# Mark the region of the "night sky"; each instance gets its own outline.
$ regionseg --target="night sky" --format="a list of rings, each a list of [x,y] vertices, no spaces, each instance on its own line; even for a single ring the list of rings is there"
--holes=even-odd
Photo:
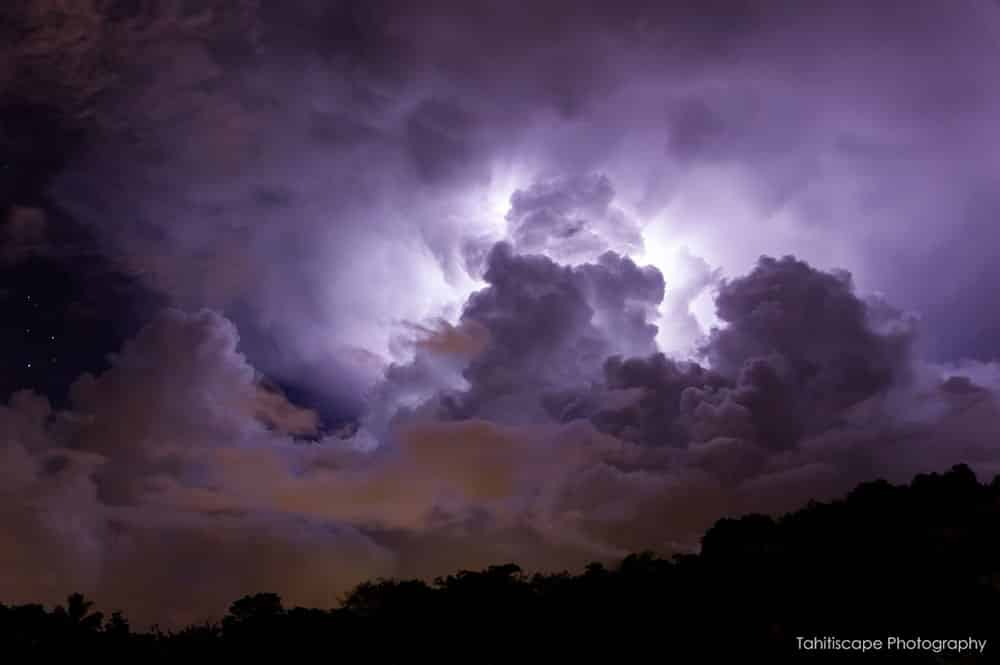
[[[787,511],[876,477],[900,480],[962,462],[989,476],[1000,471],[1000,262],[1000,4],[986,0],[850,1],[512,2],[256,0],[34,2],[4,2],[0,13],[0,602],[52,602],[78,590],[143,622],[175,625],[218,615],[232,598],[261,589],[280,592],[289,602],[327,607],[360,580],[380,576],[428,576],[510,560],[532,570],[560,570],[649,548],[665,555],[695,550],[706,527],[724,515]]]

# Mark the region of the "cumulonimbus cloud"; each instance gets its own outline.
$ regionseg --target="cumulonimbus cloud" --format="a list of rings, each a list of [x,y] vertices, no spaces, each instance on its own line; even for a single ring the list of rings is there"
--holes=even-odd
[[[870,475],[896,476],[946,463],[956,455],[987,471],[997,469],[994,433],[1000,424],[994,392],[969,381],[927,379],[908,350],[908,333],[878,331],[845,275],[821,273],[794,259],[764,259],[752,273],[722,285],[720,315],[729,325],[707,339],[706,358],[723,358],[711,369],[653,354],[629,358],[613,355],[612,333],[593,324],[608,294],[585,287],[604,263],[569,267],[497,246],[487,287],[467,303],[460,327],[425,331],[411,364],[387,373],[385,382],[402,381],[416,398],[390,412],[374,448],[364,443],[371,430],[304,441],[296,436],[315,421],[270,389],[238,350],[236,328],[219,314],[165,311],[125,346],[106,373],[77,381],[70,410],[52,411],[44,398],[19,392],[0,414],[4,431],[5,571],[47,570],[46,575],[5,575],[0,590],[11,601],[55,600],[69,588],[85,589],[105,604],[127,607],[139,618],[179,623],[217,614],[232,597],[261,587],[279,590],[293,602],[333,605],[338,594],[370,575],[436,575],[455,565],[471,566],[512,558],[538,568],[562,568],[647,547],[666,552],[696,548],[701,531],[719,516],[754,510],[781,511],[809,498],[829,496]],[[562,290],[577,296],[559,301],[576,311],[535,339],[511,327],[532,321],[526,299]],[[425,356],[450,359],[446,369],[465,378],[464,384],[440,385],[438,372],[402,371],[426,363]],[[659,294],[658,275],[634,268],[635,281],[616,282],[628,292]],[[857,356],[885,373],[847,372],[838,360]],[[797,298],[811,296],[810,316],[803,317]],[[828,318],[840,327],[827,332],[814,329]],[[531,362],[513,363],[510,354],[523,352]],[[572,361],[580,371],[555,371]],[[377,400],[403,393],[375,392]]]
[[[202,11],[183,13],[180,3],[101,12],[88,4],[20,3],[10,13],[25,38],[2,46],[5,97],[60,110],[58,118],[90,139],[55,174],[50,196],[95,231],[104,249],[177,307],[160,313],[112,359],[110,370],[76,380],[67,409],[19,392],[0,410],[1,594],[5,602],[55,601],[73,589],[165,625],[218,615],[229,601],[248,591],[281,591],[291,603],[334,605],[338,593],[373,575],[437,575],[455,568],[516,560],[529,567],[574,566],[648,547],[666,553],[695,547],[704,528],[721,515],[794,508],[880,474],[894,479],[964,460],[987,474],[997,471],[995,370],[980,334],[994,324],[979,305],[996,272],[982,262],[993,243],[995,14],[916,3],[904,15],[854,2],[785,7],[787,14],[756,3],[548,3],[530,21],[511,4],[480,17],[463,3],[435,2],[427,12],[399,3],[206,3]],[[955,303],[926,314],[922,335],[937,350],[963,338],[944,369],[922,358],[917,324],[884,301],[859,295],[858,286],[832,265],[846,265],[865,293],[879,286],[908,308],[950,295]],[[312,390],[323,406],[352,423],[334,435],[321,427],[321,416],[290,401],[265,376]],[[693,300],[714,292],[719,329],[703,331],[691,312]],[[38,239],[38,225],[22,221],[4,228],[23,248]],[[664,352],[663,338],[697,352],[684,360]],[[640,257],[678,256],[674,265],[646,266]],[[62,22],[47,22],[37,8],[61,12]]]

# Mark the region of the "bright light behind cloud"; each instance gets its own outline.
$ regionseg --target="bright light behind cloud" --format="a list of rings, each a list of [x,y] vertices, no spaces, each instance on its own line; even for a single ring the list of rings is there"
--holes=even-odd
[[[415,210],[413,215],[443,215],[451,219],[449,226],[455,234],[444,243],[454,255],[451,266],[420,242],[406,250],[407,256],[384,256],[380,265],[385,266],[373,278],[385,285],[384,297],[395,301],[400,293],[409,293],[402,304],[395,304],[396,319],[380,322],[377,335],[365,330],[365,338],[357,340],[359,346],[385,358],[405,363],[412,355],[412,345],[397,341],[412,336],[412,324],[422,325],[439,319],[455,324],[469,295],[485,286],[481,278],[468,270],[465,262],[468,255],[486,251],[496,242],[510,239],[506,218],[514,191],[530,186],[535,177],[524,166],[511,162],[495,164],[488,181],[455,194],[445,208],[432,207],[424,211]],[[664,352],[681,357],[689,356],[703,333],[716,324],[711,289],[697,286],[704,278],[705,269],[700,260],[705,251],[697,238],[677,233],[667,216],[643,221],[639,212],[620,198],[613,204],[641,224],[643,245],[641,250],[631,252],[630,257],[641,265],[653,265],[663,273],[667,286],[666,298],[662,306],[657,343]],[[596,259],[598,251],[592,256],[580,256],[570,260],[562,256],[551,256],[562,263],[577,264]],[[382,303],[379,312],[388,309],[388,303]]]
[[[713,289],[710,288],[705,290],[690,302],[689,310],[698,322],[702,330],[707,332],[714,327],[720,327],[722,324],[716,315],[714,298],[715,294]]]
[[[688,233],[680,234],[667,216],[646,221],[637,209],[620,196],[613,204],[642,225],[643,248],[639,251],[631,252],[630,257],[641,265],[653,265],[663,273],[667,286],[666,297],[662,307],[657,342],[662,351],[681,357],[689,356],[702,333],[719,324],[714,311],[714,296],[711,288],[698,289],[698,281],[704,279],[699,260],[712,254],[701,240]],[[489,182],[464,197],[463,206],[468,223],[463,227],[472,231],[468,235],[488,244],[509,238],[506,216],[510,209],[512,193],[534,182],[532,174],[522,165],[509,162],[495,165]],[[451,321],[460,314],[460,306],[471,293],[485,285],[481,280],[465,275],[470,278],[457,289],[454,284],[448,294],[456,304]],[[596,259],[596,254],[570,260],[563,256],[552,256],[561,263],[575,264]],[[686,317],[692,316],[695,325],[686,325]]]
[[[700,288],[696,285],[702,277],[693,268],[704,255],[704,250],[698,240],[687,235],[673,234],[668,218],[658,218],[647,223],[643,229],[643,252],[632,258],[641,264],[653,265],[661,271],[666,283],[666,295],[661,311],[657,344],[666,353],[684,357],[689,355],[697,342],[699,333],[704,333],[719,323],[715,315],[712,288]],[[687,313],[693,316],[699,330],[686,329],[678,319]]]
[[[413,352],[410,344],[396,344],[398,338],[411,336],[413,324],[422,325],[439,319],[456,324],[465,302],[471,294],[485,286],[484,281],[466,269],[464,253],[482,251],[507,237],[507,225],[505,219],[513,192],[530,180],[521,168],[511,162],[495,166],[489,180],[480,186],[470,188],[451,197],[445,205],[429,206],[429,211],[414,211],[414,215],[423,214],[448,219],[453,235],[440,242],[454,257],[450,264],[428,248],[426,244],[418,243],[406,250],[409,256],[386,256],[380,280],[394,289],[410,295],[393,309],[399,314],[394,320],[382,322],[379,334],[369,338],[364,346],[380,355],[386,355],[398,362],[408,361]],[[410,274],[401,273],[398,266],[413,265]],[[379,311],[389,311],[383,306]]]
[[[532,177],[525,167],[514,162],[502,162],[493,165],[489,180],[462,197],[462,209],[468,223],[465,228],[472,228],[472,235],[487,235],[499,240],[507,236],[507,223],[505,217],[510,209],[512,195],[516,191],[527,186],[532,181]]]

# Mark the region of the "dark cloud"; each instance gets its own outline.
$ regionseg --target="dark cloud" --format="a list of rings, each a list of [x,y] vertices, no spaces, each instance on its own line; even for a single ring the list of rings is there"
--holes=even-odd
[[[593,263],[585,263],[574,269],[580,279],[585,292],[595,311],[594,323],[612,343],[611,347],[614,351],[632,354],[648,353],[656,348],[655,341],[658,330],[655,324],[657,309],[664,297],[665,288],[662,274],[653,266],[638,267],[632,259],[607,251]]]
[[[600,429],[632,441],[648,444],[684,446],[723,437],[752,441],[763,449],[793,448],[802,438],[837,426],[851,407],[888,391],[905,387],[913,374],[912,326],[895,311],[879,303],[866,303],[854,293],[849,274],[821,272],[791,257],[778,260],[764,257],[750,274],[721,284],[715,302],[722,327],[713,329],[700,351],[711,369],[657,355],[631,358],[611,357],[604,365],[603,392],[572,396],[566,393],[549,403],[561,419],[589,416]]]
[[[433,183],[467,176],[469,170],[478,166],[474,160],[475,154],[470,138],[475,126],[475,119],[459,105],[436,99],[428,99],[419,103],[406,120],[406,145],[420,178]]]
[[[782,259],[762,258],[750,275],[722,284],[716,300],[717,314],[724,327],[713,330],[702,352],[714,370],[739,381],[739,401],[751,409],[760,436],[771,446],[788,446],[806,431],[831,427],[843,410],[907,380],[910,366],[913,332],[904,320],[894,331],[880,332],[867,304],[854,293],[850,275],[843,273],[823,273],[789,256]]]
[[[307,443],[295,439],[316,417],[289,404],[246,362],[233,324],[215,313],[164,312],[122,349],[106,372],[78,380],[69,410],[53,410],[44,398],[22,391],[0,410],[5,570],[47,570],[46,576],[19,575],[0,578],[3,595],[12,601],[56,601],[69,588],[82,589],[103,603],[129,608],[140,622],[156,620],[171,626],[217,613],[230,598],[265,584],[295,601],[328,605],[360,579],[382,575],[436,575],[458,565],[516,558],[530,569],[556,569],[647,547],[670,553],[694,549],[703,530],[721,515],[790,509],[808,498],[828,498],[874,473],[895,477],[935,467],[956,453],[985,469],[997,468],[998,415],[994,391],[961,376],[986,382],[996,368],[958,368],[942,387],[941,378],[871,396],[824,431],[805,431],[793,449],[775,451],[755,420],[760,405],[745,394],[764,385],[752,361],[737,379],[661,356],[607,359],[590,391],[570,386],[585,408],[564,422],[485,390],[501,385],[485,361],[502,362],[519,347],[538,365],[514,364],[514,397],[532,396],[532,383],[556,376],[543,350],[584,365],[587,351],[543,334],[535,347],[509,317],[515,305],[540,318],[547,294],[572,295],[577,325],[597,336],[579,270],[536,256],[520,256],[501,244],[491,252],[489,285],[469,302],[463,322],[414,331],[415,362],[388,368],[385,390],[373,402],[394,408],[382,430],[361,429]],[[483,400],[478,416],[456,420],[420,404],[478,387]],[[795,401],[779,403],[781,416],[795,420]],[[449,384],[466,367],[467,388]],[[193,597],[187,590],[197,583],[204,592]],[[148,578],[150,564],[161,574]]]
[[[471,295],[463,310],[461,321],[478,325],[489,337],[484,350],[471,361],[463,373],[470,386],[467,393],[458,398],[461,413],[478,413],[482,402],[504,396],[534,402],[530,408],[538,409],[540,393],[591,382],[597,378],[602,361],[611,353],[645,353],[655,348],[656,326],[652,322],[664,292],[663,278],[654,267],[641,268],[629,259],[607,251],[594,262],[572,267],[560,265],[543,255],[515,254],[509,244],[499,243],[489,252],[484,277],[488,287]]]
[[[681,160],[686,161],[701,156],[712,147],[713,143],[721,139],[725,131],[725,123],[704,99],[695,98],[681,101],[668,110],[669,136],[667,149]]]
[[[846,264],[866,286],[889,284],[896,302],[934,306],[881,266],[924,264],[915,244],[899,247],[916,223],[929,248],[947,246],[950,210],[986,177],[949,178],[931,162],[961,164],[973,175],[993,172],[986,149],[996,137],[984,122],[997,99],[985,69],[995,17],[982,7],[969,14],[947,11],[934,2],[915,3],[905,15],[860,3],[820,3],[806,9],[792,3],[544,3],[528,23],[516,9],[495,4],[473,10],[450,0],[416,8],[402,2],[316,2],[305,0],[274,7],[256,2],[152,5],[67,11],[56,3],[20,3],[4,10],[17,38],[5,43],[7,98],[47,110],[18,117],[54,117],[44,124],[84,131],[86,151],[62,151],[45,169],[59,174],[57,195],[154,286],[185,307],[214,306],[236,315],[249,338],[260,333],[281,341],[282,355],[253,350],[254,359],[272,373],[288,379],[304,365],[337,365],[337,375],[352,376],[350,393],[371,380],[348,359],[361,346],[384,357],[397,320],[440,316],[475,287],[465,269],[466,247],[491,245],[504,210],[482,210],[481,196],[502,200],[521,189],[510,213],[512,240],[526,251],[589,249],[591,260],[600,240],[621,254],[637,252],[649,227],[667,226],[664,235],[732,273],[742,272],[762,253],[793,252],[823,267]],[[933,332],[928,338],[951,356],[988,357],[988,326],[961,338]],[[985,227],[976,227],[959,246],[981,259]],[[392,275],[434,297],[402,298]],[[948,196],[911,196],[927,180],[939,182]],[[360,303],[342,294],[389,282]],[[890,262],[868,255],[874,245],[895,253]],[[337,344],[316,343],[329,329],[337,332]],[[967,320],[974,308],[944,307]],[[326,381],[332,399],[349,400]],[[375,267],[392,264],[391,277]]]
[[[603,339],[592,325],[594,311],[571,268],[560,265],[541,255],[515,255],[508,244],[498,244],[489,252],[484,277],[489,287],[473,294],[463,310],[462,319],[475,322],[488,331],[489,341],[485,350],[470,363],[464,374],[471,386],[470,395],[463,398],[463,412],[482,400],[507,395],[521,397],[546,388],[581,382],[606,350]]]
[[[616,393],[632,391],[635,396],[633,402],[617,409],[612,402],[591,417],[599,429],[631,441],[652,445],[686,446],[692,439],[691,424],[682,420],[682,411],[685,407],[685,391],[689,388],[712,390],[728,385],[722,377],[693,363],[680,363],[658,354],[645,358],[609,358],[604,367],[606,389],[611,394],[604,396],[605,400]]]
[[[984,296],[997,281],[991,260],[997,163],[996,8],[982,3],[911,2],[906,10],[864,2],[545,2],[527,14],[511,3],[296,2],[288,3],[7,3],[0,11],[0,141],[5,219],[3,257],[30,247],[60,247],[55,210],[67,211],[96,235],[102,255],[176,307],[154,317],[107,363],[76,379],[67,404],[15,389],[0,413],[0,571],[4,602],[56,600],[75,588],[164,624],[198,620],[245,592],[273,588],[294,603],[328,605],[356,580],[379,575],[428,575],[505,560],[555,568],[634,550],[684,551],[720,516],[753,510],[777,512],[833,495],[877,474],[897,478],[963,461],[996,472],[999,383]],[[919,309],[940,367],[922,361],[912,321],[886,303]],[[718,328],[706,335],[695,306],[715,294]],[[44,210],[44,244],[25,210]],[[693,346],[702,349],[698,362],[677,359]],[[320,425],[351,424],[328,436]]]

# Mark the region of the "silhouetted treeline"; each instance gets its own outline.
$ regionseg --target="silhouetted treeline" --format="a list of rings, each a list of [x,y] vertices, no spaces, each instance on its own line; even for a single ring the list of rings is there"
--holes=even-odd
[[[134,632],[121,614],[104,617],[78,594],[50,612],[37,605],[0,607],[0,637],[6,654],[46,656],[87,654],[169,661],[184,657],[318,657],[326,661],[358,656],[369,662],[466,662],[470,663],[561,662],[576,657],[591,661],[702,662],[717,655],[737,664],[762,655],[767,661],[845,662],[856,658],[881,662],[1000,662],[1000,478],[981,485],[967,466],[957,466],[946,474],[919,475],[906,487],[880,481],[862,484],[841,501],[814,504],[778,519],[757,515],[720,520],[704,536],[701,554],[662,559],[650,554],[633,554],[611,568],[594,563],[581,574],[526,575],[513,563],[477,572],[464,571],[427,583],[415,580],[376,580],[359,585],[336,609],[285,608],[276,594],[260,593],[235,601],[221,622],[170,632]],[[873,654],[797,651],[797,636],[884,639],[894,635],[903,638],[956,639],[967,637],[990,640],[984,655],[883,650]]]

